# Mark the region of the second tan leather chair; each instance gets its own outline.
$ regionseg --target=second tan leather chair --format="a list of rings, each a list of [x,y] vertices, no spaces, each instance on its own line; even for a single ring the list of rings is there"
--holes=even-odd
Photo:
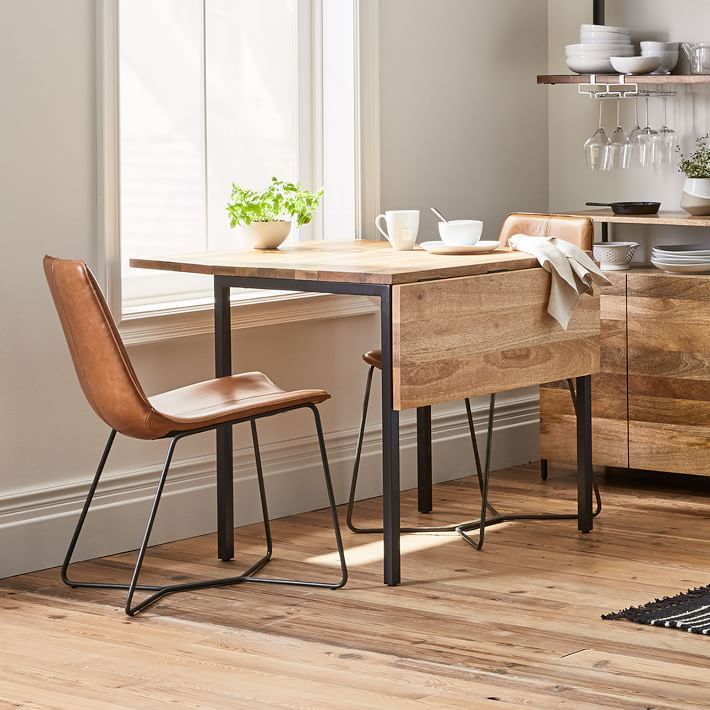
[[[499,242],[506,247],[511,237],[518,234],[533,236],[552,236],[571,242],[586,251],[592,251],[594,234],[592,221],[588,218],[554,214],[514,213],[506,217],[499,234]],[[525,519],[574,519],[577,515],[501,515],[487,500],[488,474],[490,458],[490,444],[495,404],[495,393],[490,396],[488,416],[488,436],[485,467],[481,465],[469,398],[464,399],[479,488],[484,499],[480,517],[484,522],[478,542],[474,542],[464,533],[469,529],[476,528],[477,522],[438,526],[402,527],[401,532],[429,532],[456,531],[461,533],[468,542],[478,549],[482,546],[486,511],[495,517],[497,522]],[[353,512],[372,378],[375,369],[381,369],[381,350],[372,350],[362,356],[369,368],[366,382],[365,393],[347,511],[347,524],[350,530],[357,533],[382,533],[382,527],[360,528],[353,523]],[[597,506],[594,516],[602,510],[598,489],[595,483]],[[547,461],[541,461],[541,471],[543,479],[547,479]],[[574,385],[570,382],[570,392],[574,402]]]
[[[594,232],[593,223],[589,218],[555,214],[543,215],[532,213],[512,213],[505,221],[500,231],[499,240],[501,244],[507,245],[509,239],[517,234],[522,234],[530,236],[554,236],[574,244],[587,252],[593,250]],[[541,458],[540,465],[540,471],[543,481],[548,479],[548,461]]]
[[[169,593],[249,582],[295,585],[336,589],[347,583],[347,571],[321,423],[317,405],[331,397],[326,391],[315,389],[284,391],[261,372],[251,372],[205,381],[149,397],[142,390],[109,310],[94,277],[84,262],[45,256],[44,270],[61,322],[80,384],[95,413],[112,429],[82,510],[61,570],[62,579],[68,586],[127,590],[125,612],[132,617]],[[241,422],[250,422],[266,540],[266,553],[246,570],[234,576],[161,586],[138,584],[139,577],[176,443],[186,436]],[[256,424],[258,419],[302,408],[310,409],[314,417],[341,571],[340,579],[330,582],[264,578],[255,576],[272,558],[272,541]],[[140,440],[170,439],[169,446],[130,583],[87,582],[69,579],[68,567],[117,432]],[[153,592],[138,604],[131,604],[136,590]]]

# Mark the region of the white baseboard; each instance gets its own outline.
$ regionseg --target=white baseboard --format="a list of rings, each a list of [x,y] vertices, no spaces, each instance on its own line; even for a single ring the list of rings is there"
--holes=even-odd
[[[0,578],[60,565],[88,487],[88,481],[83,480],[40,489],[27,489],[6,495],[0,502]],[[137,548],[159,473],[156,466],[113,472],[109,471],[100,485],[77,550],[76,559],[87,559]],[[214,532],[216,515],[213,455],[174,460],[151,541],[158,543]],[[261,446],[271,518],[322,508],[327,504],[315,435]],[[534,460],[538,457],[538,397],[528,396],[501,401],[497,404],[492,465],[493,470]],[[432,425],[435,481],[449,480],[473,473],[471,445],[462,403],[434,413]],[[326,437],[336,496],[339,504],[346,500],[353,463],[357,429],[329,433]],[[235,523],[240,526],[260,520],[253,455],[235,458]],[[358,499],[381,495],[380,426],[370,426],[366,432],[358,489]],[[416,487],[416,424],[412,413],[405,414],[401,423],[401,489]],[[485,431],[486,409],[482,406],[473,410],[478,433]]]

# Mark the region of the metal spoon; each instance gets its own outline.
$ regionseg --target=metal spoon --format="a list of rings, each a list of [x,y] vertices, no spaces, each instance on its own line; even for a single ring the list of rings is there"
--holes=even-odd
[[[440,221],[447,223],[448,221],[439,210],[434,207],[430,207],[431,211],[440,219]]]

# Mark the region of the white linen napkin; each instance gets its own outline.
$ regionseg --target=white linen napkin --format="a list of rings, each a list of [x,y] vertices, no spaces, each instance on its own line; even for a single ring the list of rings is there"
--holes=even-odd
[[[557,320],[565,331],[583,293],[593,294],[593,286],[611,283],[589,256],[582,249],[567,241],[553,237],[540,237],[517,234],[509,239],[510,246],[514,249],[536,257],[541,266],[551,274],[551,286],[547,310],[550,315]]]

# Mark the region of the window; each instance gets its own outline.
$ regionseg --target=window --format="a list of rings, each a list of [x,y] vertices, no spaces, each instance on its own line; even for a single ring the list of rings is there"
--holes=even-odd
[[[326,185],[326,195],[313,223],[292,232],[291,239],[353,238],[359,231],[358,158],[357,0],[114,0],[117,76],[116,174],[117,178],[114,266],[120,265],[120,279],[113,278],[114,291],[119,291],[122,316],[211,301],[211,281],[206,277],[128,268],[128,259],[134,256],[228,249],[246,244],[244,230],[230,230],[225,209],[233,181],[252,186],[265,186],[272,176],[299,181],[311,190]],[[235,298],[254,298],[254,294],[242,293]]]

